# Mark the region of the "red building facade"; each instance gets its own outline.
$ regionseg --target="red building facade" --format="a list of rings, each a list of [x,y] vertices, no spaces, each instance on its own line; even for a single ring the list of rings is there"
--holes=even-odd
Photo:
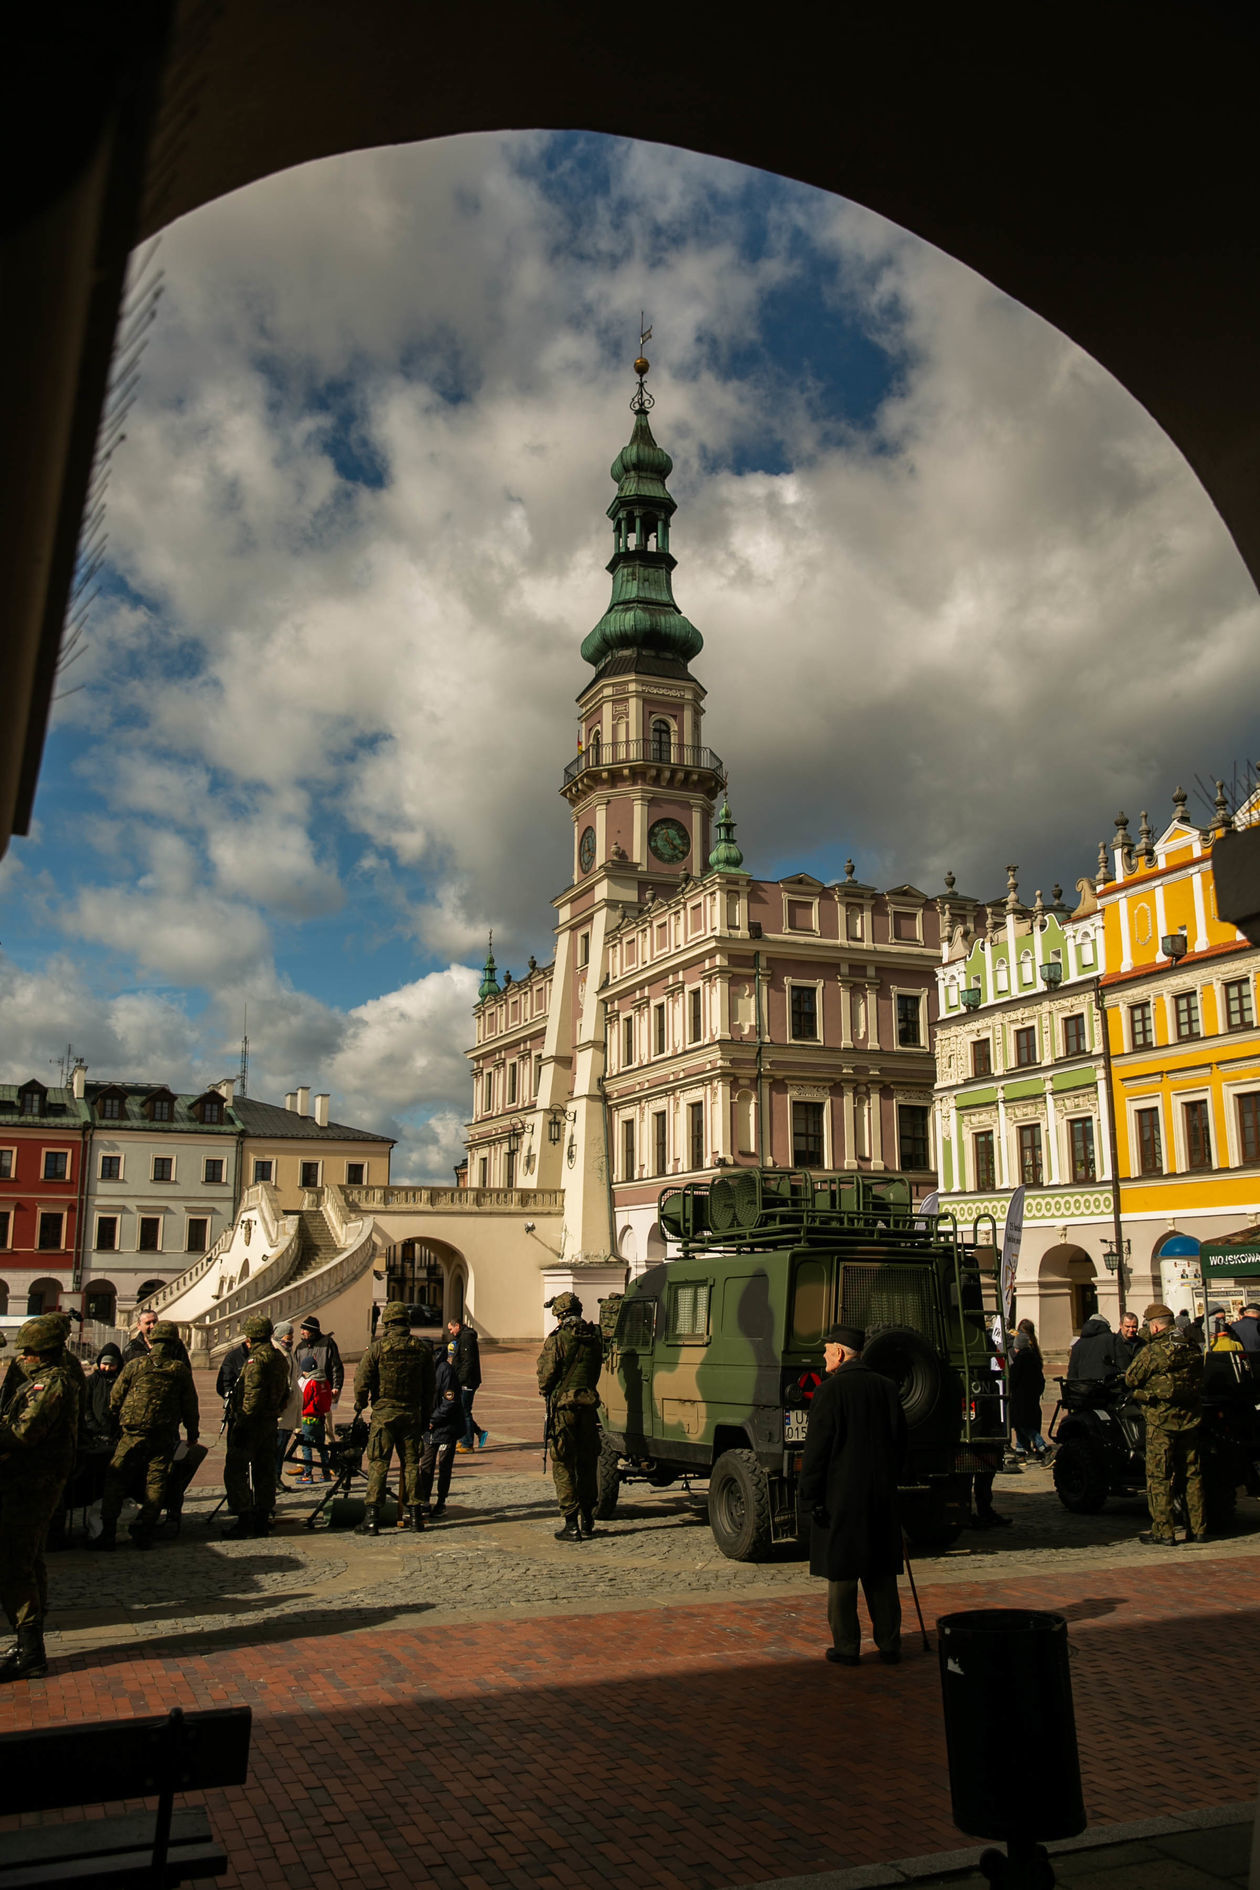
[[[76,1260],[87,1177],[86,1156],[90,1122],[87,1109],[70,1088],[48,1087],[33,1077],[17,1085],[0,1085],[0,1314],[13,1318],[49,1311],[68,1301],[76,1286]]]

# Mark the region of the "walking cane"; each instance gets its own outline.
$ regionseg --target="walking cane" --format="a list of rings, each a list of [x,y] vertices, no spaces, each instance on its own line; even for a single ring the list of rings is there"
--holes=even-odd
[[[903,1528],[903,1556],[923,1642],[924,1652],[930,1652],[931,1648],[917,1591],[908,1546],[908,1539]]]

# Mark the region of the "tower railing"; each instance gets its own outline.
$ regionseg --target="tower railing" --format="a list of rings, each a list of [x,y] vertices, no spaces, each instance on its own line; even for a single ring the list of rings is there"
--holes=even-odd
[[[710,748],[647,740],[615,743],[604,742],[576,756],[564,769],[563,783],[565,787],[586,771],[632,762],[652,762],[664,767],[677,767],[710,772],[725,781],[724,764],[719,756]]]

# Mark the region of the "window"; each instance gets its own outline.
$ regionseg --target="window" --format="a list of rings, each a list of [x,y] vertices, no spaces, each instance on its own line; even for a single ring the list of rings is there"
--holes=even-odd
[[[896,998],[898,1045],[902,1047],[920,1047],[922,1043],[921,1012],[922,1008],[920,995],[903,993]]]
[[[693,1043],[700,1041],[702,1036],[702,988],[697,986],[689,993],[689,1040]]]
[[[37,1239],[37,1245],[40,1250],[59,1250],[63,1244],[62,1238],[63,1216],[60,1212],[46,1212],[39,1213]]]
[[[1201,1034],[1199,1012],[1198,993],[1193,991],[1180,994],[1175,998],[1176,1037],[1180,1040],[1198,1038]]]
[[[927,1170],[931,1167],[929,1139],[929,1109],[922,1105],[898,1105],[898,1130],[901,1168],[911,1170]]]
[[[860,908],[846,907],[846,935],[850,940],[859,941],[863,939],[863,914]]]
[[[1131,1046],[1135,1049],[1153,1047],[1154,1043],[1153,1018],[1152,1006],[1150,1000],[1143,1000],[1130,1007],[1130,1024]]]
[[[172,1157],[154,1157],[152,1168],[152,1179],[156,1182],[170,1182],[174,1175],[174,1163]]]
[[[156,1122],[169,1122],[172,1118],[172,1104],[170,1098],[160,1097],[153,1100],[151,1111],[151,1119]]]
[[[1018,1129],[1019,1170],[1021,1183],[1026,1186],[1041,1186],[1043,1177],[1042,1148],[1042,1134],[1041,1125],[1037,1123],[1021,1124]]]
[[[1019,963],[1021,985],[1030,986],[1034,981],[1034,961],[1032,952],[1026,950],[1021,955]]]
[[[155,1252],[160,1250],[161,1217],[141,1217],[139,1222],[138,1251],[145,1252]]]
[[[993,1066],[991,1040],[987,1037],[974,1039],[971,1046],[972,1056],[972,1075],[976,1077],[991,1075]]]
[[[119,1224],[117,1216],[99,1216],[96,1225],[95,1247],[97,1251],[108,1252],[116,1251],[118,1246],[118,1230]]]
[[[1016,1066],[1023,1067],[1035,1065],[1039,1062],[1036,1025],[1017,1028],[1014,1033],[1015,1057]]]
[[[99,1111],[101,1118],[108,1120],[118,1120],[122,1118],[123,1112],[122,1098],[116,1095],[108,1095],[101,1098],[99,1104]]]
[[[672,745],[672,727],[668,720],[662,718],[653,720],[651,727],[651,759],[668,761],[671,757]]]
[[[121,1179],[122,1169],[122,1158],[117,1155],[102,1155],[100,1162],[99,1178],[103,1181],[116,1181]]]
[[[535,1054],[533,1061],[533,1094],[536,1098],[541,1087],[542,1064],[542,1054]]]
[[[666,1113],[662,1111],[653,1113],[653,1153],[654,1173],[658,1176],[665,1175],[667,1164],[667,1120]]]
[[[9,1245],[10,1225],[11,1216],[9,1210],[0,1210],[0,1249],[7,1249]]]
[[[8,1180],[14,1177],[14,1159],[15,1151],[11,1148],[0,1148],[0,1180]]]
[[[20,1114],[27,1116],[34,1116],[41,1114],[41,1097],[39,1092],[35,1090],[26,1090],[21,1093],[20,1100]]]
[[[1244,979],[1225,984],[1223,988],[1225,1003],[1226,1029],[1237,1030],[1251,1026],[1255,1022],[1250,980]]]
[[[1238,1125],[1241,1161],[1245,1164],[1260,1164],[1260,1091],[1240,1095],[1237,1100]]]
[[[512,1062],[507,1067],[507,1107],[515,1104],[517,1100],[518,1068],[516,1063]]]
[[[655,1052],[658,1056],[666,1053],[666,1008],[663,1002],[654,1006],[654,1030]]]
[[[203,1104],[201,1119],[204,1124],[219,1124],[223,1122],[224,1116],[224,1106],[222,1100],[217,1098],[207,1098]]]
[[[273,1179],[273,1161],[260,1159],[253,1162],[253,1184],[271,1183]]]
[[[622,1178],[627,1181],[635,1179],[635,1124],[632,1118],[626,1118],[622,1124]]]
[[[590,957],[590,935],[588,931],[579,935],[578,946],[578,968],[583,968],[589,965]]]
[[[812,933],[817,931],[815,903],[811,900],[799,900],[787,899],[786,904],[786,929]]]
[[[916,942],[920,939],[920,919],[917,911],[895,910],[892,916],[892,936],[895,941]]]
[[[1137,1143],[1139,1173],[1143,1175],[1160,1175],[1163,1171],[1161,1134],[1158,1109],[1147,1108],[1135,1111],[1134,1117]]]
[[[1208,1169],[1212,1167],[1212,1153],[1210,1135],[1208,1105],[1206,1100],[1196,1099],[1183,1103],[1183,1123],[1185,1135],[1186,1165],[1188,1169]]]
[[[346,1168],[346,1185],[350,1187],[358,1187],[364,1185],[365,1177],[365,1164],[361,1162],[348,1162]]]
[[[796,1040],[816,1041],[818,1037],[817,1016],[817,987],[802,985],[791,985],[790,992],[791,1037]]]
[[[478,1182],[479,1187],[485,1189],[488,1185],[488,1158],[483,1157],[479,1159]]]
[[[208,1242],[208,1217],[190,1217],[187,1222],[186,1251],[190,1253],[205,1253]]]
[[[632,1064],[634,1060],[634,1021],[632,1017],[628,1017],[623,1020],[622,1031],[622,1057],[623,1067]]]
[[[224,1158],[205,1158],[203,1166],[203,1183],[207,1185],[220,1185],[224,1182],[225,1165]]]
[[[708,1281],[692,1284],[679,1284],[673,1288],[671,1297],[669,1337],[674,1338],[703,1338],[708,1334],[710,1289]]]
[[[977,1189],[986,1190],[994,1188],[996,1184],[995,1149],[994,1131],[990,1130],[976,1132],[973,1137],[974,1167],[974,1184]]]
[[[43,1160],[43,1180],[65,1180],[68,1175],[69,1156],[66,1150],[45,1150]]]
[[[689,1167],[694,1171],[705,1167],[704,1124],[704,1106],[702,1102],[688,1104],[688,1131]]]
[[[1063,1018],[1063,1047],[1064,1055],[1069,1057],[1083,1055],[1086,1050],[1085,1019],[1083,1013],[1074,1013]]]
[[[822,1168],[824,1159],[823,1134],[823,1106],[821,1102],[793,1101],[791,1105],[793,1166],[805,1168]]]
[[[602,750],[602,736],[600,730],[596,729],[590,732],[588,740],[587,751],[588,762],[593,766],[598,766],[601,760]]]
[[[1071,1180],[1075,1183],[1093,1183],[1096,1179],[1094,1119],[1086,1117],[1069,1120],[1068,1126],[1070,1151]]]
[[[321,1162],[317,1161],[305,1161],[300,1164],[300,1186],[304,1189],[318,1188],[321,1184]]]

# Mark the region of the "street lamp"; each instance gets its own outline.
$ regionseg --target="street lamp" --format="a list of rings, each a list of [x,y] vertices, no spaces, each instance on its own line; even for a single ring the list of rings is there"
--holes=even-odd
[[[515,1118],[510,1122],[507,1133],[507,1147],[510,1154],[514,1155],[519,1151],[525,1127],[524,1121],[520,1118]]]
[[[1175,962],[1185,955],[1188,949],[1188,939],[1186,934],[1183,930],[1173,934],[1162,936],[1160,940],[1160,949],[1162,954]]]
[[[1051,959],[1042,964],[1040,971],[1042,980],[1048,988],[1055,989],[1060,985],[1063,975],[1063,967],[1060,961]]]
[[[1111,1273],[1116,1273],[1120,1270],[1122,1260],[1127,1264],[1131,1250],[1131,1242],[1127,1238],[1122,1241],[1122,1247],[1118,1251],[1114,1241],[1108,1241],[1104,1246],[1102,1256],[1105,1268]]]
[[[961,989],[960,996],[963,1006],[969,1010],[974,1010],[980,1006],[982,994],[979,984]]]

